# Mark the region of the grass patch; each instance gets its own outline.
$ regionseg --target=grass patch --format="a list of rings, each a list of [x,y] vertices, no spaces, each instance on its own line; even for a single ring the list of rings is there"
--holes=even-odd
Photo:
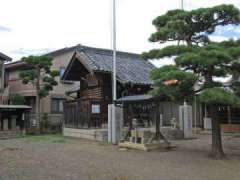
[[[34,142],[38,142],[42,141],[52,143],[65,143],[65,138],[60,134],[49,134],[47,135],[29,135],[25,136],[26,139]]]

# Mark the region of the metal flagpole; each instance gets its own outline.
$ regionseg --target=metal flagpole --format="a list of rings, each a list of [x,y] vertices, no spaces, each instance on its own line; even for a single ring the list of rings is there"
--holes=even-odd
[[[115,102],[117,98],[116,85],[117,87],[116,76],[116,0],[113,0],[112,9],[112,41],[113,55],[113,59],[112,76],[113,76],[112,79],[113,83],[112,81],[113,99],[112,117],[112,129],[113,127],[112,136],[112,143],[117,143],[116,136],[116,115]]]
[[[181,9],[184,10],[184,0],[181,0]]]

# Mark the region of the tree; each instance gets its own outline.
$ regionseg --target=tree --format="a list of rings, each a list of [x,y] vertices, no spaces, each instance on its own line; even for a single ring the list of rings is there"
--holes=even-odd
[[[210,8],[202,8],[190,11],[178,10],[173,10],[169,11],[164,15],[160,16],[153,20],[152,24],[156,27],[157,31],[150,36],[150,41],[163,43],[167,41],[184,41],[189,45],[202,43],[204,44],[209,42],[208,35],[213,33],[217,26],[224,26],[230,24],[239,24],[239,10],[232,5],[221,5]]]
[[[147,59],[158,59],[164,57],[173,57],[175,61],[175,65],[169,66],[164,66],[153,71],[151,77],[154,81],[154,88],[151,93],[156,96],[163,95],[174,101],[182,101],[184,100],[191,101],[191,99],[196,93],[200,94],[199,99],[209,105],[212,122],[212,155],[217,158],[222,158],[224,155],[222,145],[220,124],[217,115],[217,105],[239,105],[240,99],[236,94],[240,92],[240,87],[239,82],[235,80],[238,79],[240,72],[240,63],[238,59],[240,56],[240,41],[234,41],[232,40],[220,43],[210,42],[208,36],[214,32],[217,26],[234,25],[238,25],[240,21],[240,13],[238,9],[231,5],[221,5],[210,8],[202,8],[190,11],[176,10],[170,11],[163,15],[156,18],[153,23],[157,31],[150,36],[150,41],[163,43],[171,41],[178,41],[178,45],[173,45],[160,49],[156,49],[143,53],[143,57]],[[228,87],[219,81],[214,80],[217,76],[223,78],[232,75],[232,81]]]
[[[23,105],[25,102],[25,97],[19,94],[14,94],[10,96],[10,98],[11,104],[16,105]]]
[[[22,58],[22,61],[25,62],[29,69],[25,70],[20,73],[20,79],[21,77],[23,83],[26,84],[32,84],[34,87],[36,91],[36,118],[38,123],[40,123],[41,114],[40,107],[40,103],[42,98],[47,96],[49,93],[49,91],[53,90],[53,86],[57,86],[57,80],[56,82],[55,77],[59,75],[59,73],[60,72],[51,70],[52,63],[52,59],[51,57],[43,56],[28,56],[30,57],[26,57]]]

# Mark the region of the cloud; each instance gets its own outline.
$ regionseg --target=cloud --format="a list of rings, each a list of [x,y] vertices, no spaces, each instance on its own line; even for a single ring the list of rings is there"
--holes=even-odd
[[[19,57],[33,55],[42,55],[55,50],[55,49],[42,48],[36,49],[29,49],[19,48],[21,49],[16,49],[10,52],[12,54]]]
[[[5,52],[14,59],[18,59],[31,54],[39,54],[47,52],[52,49],[56,49],[74,45],[81,43],[81,44],[90,46],[106,48],[111,48],[111,0],[62,0],[58,2],[56,9],[56,0],[43,0],[39,1],[27,0],[20,1],[12,0],[2,1],[0,15],[2,25],[8,25],[11,29],[5,27],[5,31],[10,29],[11,33],[0,33],[0,37],[1,41],[0,46],[1,51]],[[148,40],[149,37],[155,30],[151,23],[154,18],[165,13],[169,10],[173,9],[180,8],[180,0],[172,0],[164,4],[162,0],[117,0],[117,46],[118,50],[140,53],[155,48],[160,48],[163,46],[158,43],[150,43]],[[239,0],[206,0],[184,0],[186,9],[194,9],[202,7],[209,7],[223,3],[232,4],[240,7]],[[222,29],[218,34],[214,34],[214,38],[220,40],[226,35]],[[236,33],[240,30],[234,26],[233,30],[234,31],[233,37],[240,37]],[[227,37],[231,37],[229,33]],[[9,13],[10,8],[12,13]],[[42,12],[44,8],[44,13]]]
[[[229,40],[227,39],[229,38],[222,36],[213,35],[209,37],[211,41],[218,42]]]
[[[11,29],[7,27],[0,25],[0,31],[5,32],[11,32]]]
[[[240,38],[240,26],[238,25],[229,25],[227,26],[220,26],[216,28],[216,32],[211,36],[209,37],[212,39],[216,39],[216,41],[220,41],[230,39],[230,38],[232,39],[236,39]]]
[[[158,68],[163,66],[166,65],[174,65],[175,64],[174,57],[166,57],[164,58],[152,60],[150,60],[151,63]]]

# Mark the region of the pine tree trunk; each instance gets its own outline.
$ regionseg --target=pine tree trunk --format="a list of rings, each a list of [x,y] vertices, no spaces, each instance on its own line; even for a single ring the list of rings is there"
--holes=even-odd
[[[41,124],[40,123],[41,119],[40,104],[40,99],[39,95],[40,87],[40,70],[41,69],[37,68],[37,74],[36,89],[36,118],[39,130],[41,128]]]
[[[38,127],[39,129],[40,127],[40,118],[41,120],[40,111],[40,99],[38,93],[36,95],[36,119]]]
[[[212,157],[217,158],[215,159],[220,159],[224,157],[224,154],[222,145],[221,130],[220,123],[218,119],[217,111],[217,107],[213,105],[210,106],[210,111],[212,122],[212,151],[211,153]]]

